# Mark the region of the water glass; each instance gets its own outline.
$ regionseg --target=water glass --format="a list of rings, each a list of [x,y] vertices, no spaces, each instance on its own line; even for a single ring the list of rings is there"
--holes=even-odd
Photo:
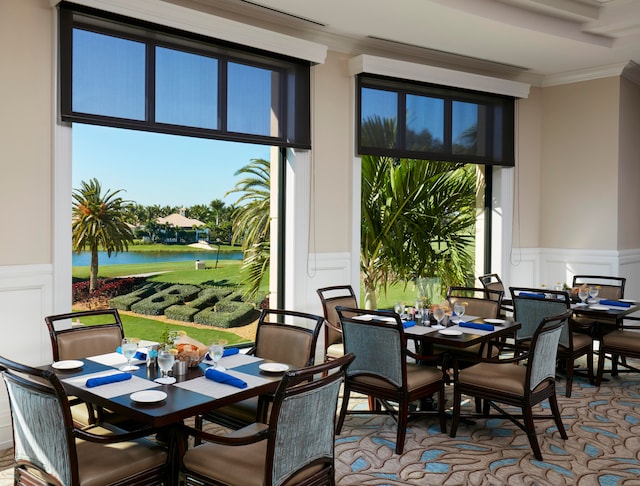
[[[595,303],[597,303],[597,298],[599,294],[600,287],[594,285],[589,288],[589,295],[594,302]]]
[[[123,355],[127,360],[127,364],[120,367],[119,369],[122,371],[134,371],[140,368],[131,364],[132,359],[136,353],[138,348],[138,341],[130,338],[123,338],[121,345],[121,350]]]
[[[458,318],[457,320],[460,321],[462,320],[462,316],[465,314],[466,308],[466,303],[462,302],[455,302],[454,305],[453,310],[455,314]]]
[[[174,364],[175,360],[175,355],[170,348],[163,348],[159,350],[157,360],[158,366],[161,371],[161,377],[153,381],[163,384],[170,384],[175,383],[176,379],[172,377],[168,376],[169,371],[171,370]]]
[[[583,304],[586,304],[586,300],[589,296],[590,291],[589,287],[583,286],[581,286],[578,291],[578,296]]]
[[[224,351],[224,343],[219,340],[216,340],[211,343],[209,347],[209,355],[211,359],[214,363],[213,367],[216,368],[218,367],[218,361],[222,358]]]
[[[432,326],[438,329],[442,329],[444,326],[440,325],[445,316],[445,311],[442,307],[438,306],[437,305],[434,309],[433,314],[437,322],[437,326]]]

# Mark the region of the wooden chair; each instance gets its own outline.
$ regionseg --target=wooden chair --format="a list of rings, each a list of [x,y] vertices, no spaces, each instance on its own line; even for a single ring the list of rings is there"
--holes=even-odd
[[[255,343],[254,347],[249,350],[247,354],[273,361],[288,364],[298,368],[310,366],[314,363],[317,341],[325,318],[321,316],[289,310],[263,309],[258,320]],[[271,396],[262,396],[258,398],[248,399],[196,417],[195,424],[196,428],[202,429],[203,419],[234,429],[238,429],[256,421],[266,421]]]
[[[268,423],[255,423],[224,436],[210,434],[185,426],[181,428],[185,438],[178,441],[180,446],[181,470],[186,485],[241,485],[245,486],[296,485],[335,485],[334,451],[338,394],[347,368],[354,359],[354,355],[348,354],[318,365],[288,372],[284,376],[275,394],[272,409]],[[193,436],[204,444],[185,450],[187,436]]]
[[[493,408],[503,417],[507,418],[527,434],[533,453],[537,460],[543,460],[534,425],[533,406],[548,399],[556,426],[561,437],[566,440],[567,435],[563,425],[556,397],[555,382],[555,364],[560,336],[572,313],[569,309],[562,314],[543,318],[531,338],[530,346],[526,352],[512,358],[506,359],[483,358],[475,365],[462,369],[457,369],[454,388],[453,413],[450,436],[455,438],[460,417],[462,394],[484,399],[484,415],[489,418],[489,407]],[[515,415],[503,409],[497,403],[518,407],[522,410],[522,415]],[[521,363],[526,361],[526,365],[514,366],[514,363]]]
[[[121,345],[124,333],[121,319],[117,309],[102,309],[46,316],[45,319],[51,342],[54,361],[80,359],[92,356],[114,352]],[[89,425],[106,420],[110,422],[121,422],[121,418],[107,412],[90,404],[85,404],[74,398],[71,398],[73,418],[78,426]],[[91,318],[95,325],[74,327],[72,321],[85,317]]]
[[[516,348],[520,350],[527,348],[541,319],[553,315],[557,315],[570,309],[571,304],[568,292],[543,289],[516,287],[510,287],[514,308],[514,317],[522,326],[517,332]],[[563,361],[566,375],[566,389],[565,393],[567,397],[571,397],[574,375],[574,364],[576,359],[582,356],[586,356],[589,383],[594,383],[593,362],[593,339],[588,335],[576,331],[572,318],[566,327],[562,329],[557,356],[559,360]]]
[[[407,424],[410,418],[415,418],[420,416],[438,414],[441,431],[446,432],[446,421],[444,411],[444,371],[435,365],[440,363],[440,358],[436,356],[417,355],[407,349],[403,326],[398,314],[381,311],[374,311],[338,306],[336,310],[339,316],[343,333],[345,352],[354,354],[356,358],[348,370],[344,386],[343,398],[338,425],[339,434],[347,414],[366,413],[382,413],[382,408],[397,420],[397,437],[395,451],[398,455],[403,453]],[[352,392],[359,393],[375,398],[377,407],[374,411],[348,410],[349,398]],[[438,411],[409,411],[410,402],[430,398],[434,393],[438,393]],[[422,363],[432,362],[433,366],[407,362],[407,357]],[[397,409],[388,402],[398,403]],[[361,316],[367,316],[362,320]]]
[[[600,343],[596,382],[597,387],[601,384],[604,367],[605,356],[608,354],[622,358],[633,358],[640,359],[640,325],[629,325],[625,324],[625,326],[602,336]],[[640,372],[637,368],[631,366],[625,362],[622,363],[628,368],[624,371],[635,372]]]
[[[342,332],[338,315],[335,309],[338,306],[357,308],[358,306],[356,295],[351,285],[339,285],[316,289],[322,304],[325,320],[324,335],[325,361],[344,355],[344,348],[342,340]]]
[[[162,485],[169,475],[168,454],[163,448],[143,438],[153,431],[144,429],[133,432],[122,433],[116,429],[105,429],[99,425],[83,430],[74,425],[67,396],[57,376],[50,371],[34,368],[0,357],[0,368],[8,391],[10,407],[12,415],[15,463],[14,473],[16,485],[59,485],[72,486],[141,485]]]
[[[502,292],[501,308],[503,315],[510,315],[513,311],[513,306],[512,302],[510,298],[505,298],[506,290],[504,285],[498,274],[494,273],[489,274],[482,275],[478,277],[478,278],[484,288],[491,290],[500,291]]]

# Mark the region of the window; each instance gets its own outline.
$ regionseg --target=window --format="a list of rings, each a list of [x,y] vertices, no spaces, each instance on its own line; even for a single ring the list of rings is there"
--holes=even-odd
[[[368,74],[359,74],[358,79],[358,108],[359,112],[358,137],[358,153],[362,155],[383,155],[395,157],[508,166],[514,166],[514,101],[512,97],[489,94],[401,80]]]
[[[181,135],[305,149],[310,149],[310,62],[260,51],[149,23],[62,2],[60,7],[61,99],[61,120]]]

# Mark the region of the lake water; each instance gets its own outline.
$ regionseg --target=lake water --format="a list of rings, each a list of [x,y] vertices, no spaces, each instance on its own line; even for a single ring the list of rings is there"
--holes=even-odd
[[[125,264],[142,264],[166,262],[192,261],[199,260],[216,261],[216,251],[165,252],[161,251],[155,252],[143,252],[129,251],[127,252],[120,252],[116,254],[112,253],[111,257],[108,257],[107,252],[98,252],[100,266],[104,265]],[[91,258],[90,252],[84,252],[78,255],[75,251],[72,255],[72,266],[89,266]],[[219,256],[219,260],[242,260],[243,254],[239,251],[237,252],[220,252]]]

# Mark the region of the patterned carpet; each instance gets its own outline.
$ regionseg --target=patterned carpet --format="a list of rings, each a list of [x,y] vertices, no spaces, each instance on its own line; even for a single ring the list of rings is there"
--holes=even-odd
[[[413,421],[409,425],[405,450],[402,455],[394,455],[396,427],[393,420],[385,416],[360,415],[347,417],[344,428],[336,443],[337,485],[473,485],[548,486],[571,485],[623,486],[640,485],[640,375],[623,373],[598,388],[589,385],[584,379],[577,376],[571,398],[564,397],[564,379],[558,381],[559,401],[569,440],[561,440],[551,419],[536,422],[544,462],[537,461],[531,453],[526,435],[510,422],[502,419],[477,419],[475,425],[460,424],[456,439],[441,433],[436,419]],[[0,486],[13,484],[11,468],[0,471]],[[0,451],[0,468],[11,467],[10,451]],[[353,407],[364,407],[366,402],[356,398]],[[548,413],[546,401],[537,413]],[[470,402],[464,406],[469,413],[473,408]]]
[[[535,421],[544,461],[535,461],[525,434],[508,420],[496,418],[476,419],[476,425],[459,424],[456,439],[440,432],[437,419],[410,421],[404,453],[399,456],[394,454],[396,428],[393,420],[384,416],[354,415],[347,418],[342,433],[337,440],[336,455],[337,481],[339,485],[499,485],[519,486],[574,485],[625,486],[640,485],[640,374],[623,373],[598,388],[579,377],[574,381],[572,398],[564,397],[564,379],[558,380],[558,399],[569,440],[561,440],[552,419]],[[535,413],[549,414],[547,401]],[[476,406],[469,400],[464,407],[470,413]]]

